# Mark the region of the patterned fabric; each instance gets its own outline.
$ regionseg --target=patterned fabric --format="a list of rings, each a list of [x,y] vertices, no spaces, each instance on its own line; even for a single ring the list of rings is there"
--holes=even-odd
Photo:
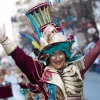
[[[56,96],[56,89],[54,84],[48,84],[49,95],[49,99],[47,100],[55,100]]]
[[[48,81],[52,80],[52,74],[49,70],[45,70],[44,72],[44,76],[43,79],[45,82]]]
[[[65,65],[67,66],[63,69],[59,71],[59,73],[64,83],[65,89],[68,97],[69,96],[80,96],[82,94],[83,88],[83,83],[79,70],[76,66],[72,64],[72,65],[69,66]]]
[[[58,86],[54,86],[56,87],[56,99],[59,100],[64,100],[64,96],[62,91],[61,90]]]
[[[81,100],[81,98],[79,97],[68,97],[67,100]]]

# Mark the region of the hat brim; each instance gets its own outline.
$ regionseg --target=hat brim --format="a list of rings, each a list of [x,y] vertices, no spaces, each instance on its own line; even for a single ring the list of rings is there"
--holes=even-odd
[[[66,41],[58,42],[53,43],[46,46],[39,52],[38,56],[38,60],[42,61],[41,60],[41,58],[45,57],[44,56],[43,51],[50,48],[55,45],[57,45],[61,43],[70,42],[71,44],[71,41],[67,40]],[[70,44],[69,48],[70,50],[70,46],[71,46]]]

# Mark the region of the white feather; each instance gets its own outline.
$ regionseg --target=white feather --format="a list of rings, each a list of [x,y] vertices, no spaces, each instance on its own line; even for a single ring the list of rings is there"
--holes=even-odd
[[[50,0],[49,1],[51,4],[52,6],[55,1],[56,0]]]

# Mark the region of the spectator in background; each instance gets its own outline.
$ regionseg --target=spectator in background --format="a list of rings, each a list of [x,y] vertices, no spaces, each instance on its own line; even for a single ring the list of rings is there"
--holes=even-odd
[[[86,48],[82,51],[86,53],[84,54],[86,54],[94,47],[96,43],[99,39],[100,38],[96,35],[98,34],[94,34],[90,36],[92,37],[89,39],[89,44],[85,47]],[[97,58],[91,66],[89,70],[90,71],[95,71],[96,70],[96,66],[97,68],[99,63],[98,62],[98,56]]]

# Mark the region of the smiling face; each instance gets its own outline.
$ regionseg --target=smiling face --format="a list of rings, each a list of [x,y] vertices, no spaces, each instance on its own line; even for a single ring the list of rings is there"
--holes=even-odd
[[[49,61],[51,66],[58,70],[64,67],[64,65],[66,58],[64,53],[60,51],[57,51],[53,53],[50,57]]]

